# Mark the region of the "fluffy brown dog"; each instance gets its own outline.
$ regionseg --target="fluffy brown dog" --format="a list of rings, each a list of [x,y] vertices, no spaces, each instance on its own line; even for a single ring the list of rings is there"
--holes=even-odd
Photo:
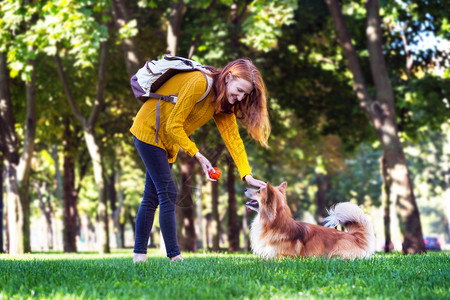
[[[375,240],[373,228],[369,219],[357,205],[348,202],[336,204],[334,208],[329,211],[330,216],[326,218],[327,226],[334,227],[340,224],[344,226],[348,232],[339,231],[335,229],[297,221],[294,220],[286,201],[286,193],[287,183],[283,182],[279,187],[268,185],[258,190],[246,189],[244,194],[251,200],[245,205],[258,213],[251,225],[251,242],[253,253],[264,258],[308,256],[349,259],[369,257],[374,252]]]

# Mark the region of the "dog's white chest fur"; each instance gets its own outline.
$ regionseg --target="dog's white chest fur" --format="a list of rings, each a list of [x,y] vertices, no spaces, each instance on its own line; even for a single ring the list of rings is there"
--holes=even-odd
[[[276,248],[273,246],[267,245],[267,241],[264,240],[262,234],[262,226],[259,214],[257,214],[252,223],[250,233],[251,245],[253,253],[267,259],[276,257]]]

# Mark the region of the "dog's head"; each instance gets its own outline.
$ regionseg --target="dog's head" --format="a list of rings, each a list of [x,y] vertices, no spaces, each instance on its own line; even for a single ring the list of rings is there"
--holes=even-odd
[[[245,196],[251,200],[249,201],[245,204],[249,211],[253,210],[259,213],[260,206],[261,200],[265,194],[266,190],[266,187],[262,187],[259,189],[255,189],[245,188],[244,191]]]
[[[285,206],[287,207],[286,202],[286,194],[287,182],[283,182],[280,186],[273,186],[268,183],[265,187],[261,187],[259,190],[253,189],[245,189],[245,195],[251,200],[246,203],[247,208],[258,212],[261,216],[265,217],[271,221],[275,219],[277,212]]]

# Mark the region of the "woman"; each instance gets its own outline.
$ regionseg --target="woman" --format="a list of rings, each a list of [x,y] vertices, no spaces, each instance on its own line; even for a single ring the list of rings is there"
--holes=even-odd
[[[179,95],[176,105],[160,100],[159,114],[160,118],[159,130],[156,129],[156,115],[158,99],[149,99],[141,107],[130,130],[133,135],[135,145],[146,167],[146,179],[143,199],[136,218],[136,235],[134,251],[134,262],[146,261],[147,246],[156,208],[160,205],[159,221],[166,248],[167,254],[171,261],[182,260],[177,240],[175,214],[175,206],[177,195],[176,187],[171,174],[171,165],[175,160],[180,147],[189,155],[196,158],[201,165],[206,178],[210,181],[216,181],[208,176],[213,167],[210,162],[199,150],[189,136],[197,129],[213,118],[230,153],[237,166],[242,180],[255,187],[265,186],[263,181],[253,178],[242,139],[239,135],[236,118],[246,127],[251,137],[265,147],[271,130],[267,111],[265,86],[260,73],[249,59],[239,59],[230,63],[220,71],[209,66],[213,80],[212,90],[205,99],[197,103],[206,90],[207,82],[202,72],[196,71],[177,74],[164,83],[155,93],[166,95]]]

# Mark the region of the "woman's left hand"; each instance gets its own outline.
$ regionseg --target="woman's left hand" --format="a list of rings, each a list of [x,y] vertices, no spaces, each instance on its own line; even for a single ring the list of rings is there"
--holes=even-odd
[[[244,178],[248,185],[258,188],[267,186],[266,185],[266,182],[253,178],[253,176],[251,175],[246,175]]]

